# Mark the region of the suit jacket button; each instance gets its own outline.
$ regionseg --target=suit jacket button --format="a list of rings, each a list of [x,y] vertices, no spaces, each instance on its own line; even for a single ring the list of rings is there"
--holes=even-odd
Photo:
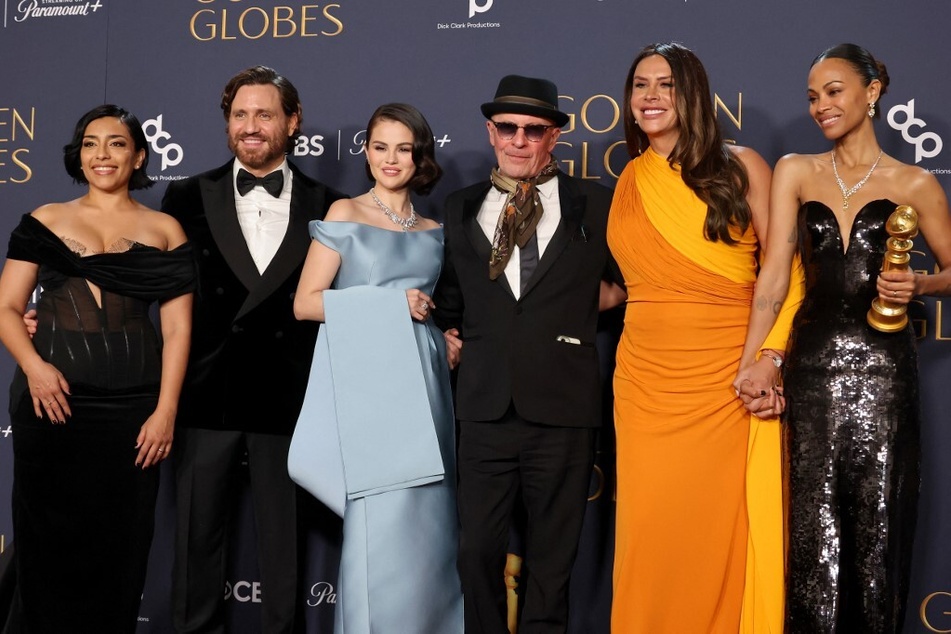
[[[241,326],[235,323],[232,327],[232,332],[235,333],[239,333],[243,330]]]
[[[223,295],[224,295],[225,291],[222,287],[217,287],[215,290],[216,294],[220,296]]]
[[[207,257],[208,256],[210,255],[210,250],[206,248],[202,249],[202,255]]]
[[[283,336],[283,332],[281,331],[276,331],[274,337],[277,339],[281,339]]]
[[[514,311],[516,315],[520,315],[522,312],[522,308],[521,306],[517,306]]]

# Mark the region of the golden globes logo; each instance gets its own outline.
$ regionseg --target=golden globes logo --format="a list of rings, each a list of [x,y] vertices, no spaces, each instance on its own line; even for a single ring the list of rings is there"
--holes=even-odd
[[[569,121],[563,129],[558,145],[575,151],[574,158],[560,160],[569,175],[590,180],[601,180],[604,174],[616,180],[629,160],[624,139],[622,106],[611,96],[604,94],[595,94],[581,101],[571,95],[560,95],[558,99],[569,102],[568,106],[561,107],[562,111],[569,115]],[[715,112],[722,112],[738,131],[742,129],[742,93],[738,93],[737,104],[732,110],[718,94],[713,95]],[[591,139],[578,142],[565,138],[580,128],[594,135],[612,134],[616,140],[611,142],[603,150]]]
[[[0,184],[13,183],[20,184],[25,183],[32,178],[33,172],[27,161],[29,157],[29,148],[24,145],[34,140],[35,126],[35,107],[31,107],[27,110],[8,107],[0,107]]]
[[[342,7],[339,3],[299,5],[301,6],[281,5],[264,7],[251,5],[243,0],[196,0],[202,7],[192,15],[189,25],[191,36],[200,41],[273,38],[278,39],[296,37],[336,36],[343,32],[345,26],[337,13]]]

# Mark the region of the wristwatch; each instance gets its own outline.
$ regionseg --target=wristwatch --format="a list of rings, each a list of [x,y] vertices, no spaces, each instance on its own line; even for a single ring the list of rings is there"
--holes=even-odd
[[[782,357],[770,351],[766,350],[761,350],[761,357],[767,357],[773,362],[774,366],[778,369],[782,368],[784,361]]]

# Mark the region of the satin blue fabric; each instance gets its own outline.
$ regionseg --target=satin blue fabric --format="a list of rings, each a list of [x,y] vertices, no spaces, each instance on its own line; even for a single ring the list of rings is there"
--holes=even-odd
[[[458,526],[455,502],[454,421],[444,338],[432,322],[412,322],[404,291],[415,287],[431,295],[442,265],[443,231],[395,232],[357,223],[316,221],[310,224],[312,237],[341,254],[341,264],[333,289],[324,293],[325,323],[321,328],[304,404],[292,441],[288,465],[291,477],[344,518],[344,537],[335,620],[336,634],[382,631],[454,633],[463,631],[461,590],[456,569]]]

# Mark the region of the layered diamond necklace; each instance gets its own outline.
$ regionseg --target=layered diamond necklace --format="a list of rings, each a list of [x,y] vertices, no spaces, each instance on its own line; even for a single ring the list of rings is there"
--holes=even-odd
[[[369,192],[373,200],[386,216],[394,223],[402,227],[404,232],[414,228],[418,223],[418,218],[414,206],[410,202],[410,217],[404,218],[384,204],[378,197],[372,187]]]
[[[843,197],[843,210],[849,209],[849,198],[863,187],[877,167],[883,155],[883,150],[880,151],[878,156],[867,173],[863,178],[850,188],[847,188],[844,182],[839,175],[837,168],[835,156],[834,148],[831,153],[831,161],[835,179]]]

